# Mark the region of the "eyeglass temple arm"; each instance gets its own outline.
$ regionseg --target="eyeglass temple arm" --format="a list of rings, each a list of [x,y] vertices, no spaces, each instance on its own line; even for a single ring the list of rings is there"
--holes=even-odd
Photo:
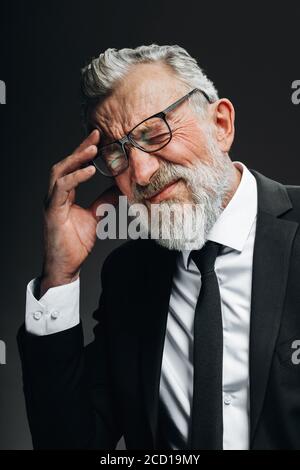
[[[191,95],[197,91],[200,91],[207,100],[209,104],[211,101],[207,94],[203,90],[196,88],[195,88],[186,95],[178,100],[174,103],[168,107],[164,110],[164,113],[168,113],[168,112],[173,110],[176,107],[182,102],[189,98]]]

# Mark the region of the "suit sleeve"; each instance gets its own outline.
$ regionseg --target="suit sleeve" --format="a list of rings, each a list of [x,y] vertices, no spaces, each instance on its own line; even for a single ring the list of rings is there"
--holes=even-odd
[[[98,322],[94,330],[95,340],[85,348],[81,323],[69,329],[46,336],[37,336],[27,332],[23,324],[18,333],[18,343],[22,365],[23,383],[27,412],[34,449],[114,449],[122,435],[122,431],[118,418],[113,397],[115,392],[112,388],[110,377],[108,350],[106,346],[106,339],[108,334],[106,317],[109,313],[106,298],[106,290],[105,261],[102,272],[102,292],[98,308],[94,315]]]

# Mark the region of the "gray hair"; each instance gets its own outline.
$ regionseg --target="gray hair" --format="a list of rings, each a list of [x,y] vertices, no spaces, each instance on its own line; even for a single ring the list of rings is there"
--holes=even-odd
[[[119,49],[111,48],[107,49],[82,69],[81,83],[82,101],[82,115],[85,126],[88,122],[89,112],[108,95],[113,92],[114,88],[118,82],[122,80],[130,70],[131,66],[143,63],[148,63],[161,62],[170,67],[175,73],[180,81],[189,88],[199,88],[205,92],[212,102],[218,100],[218,93],[212,82],[207,77],[197,63],[197,61],[183,48],[177,45],[168,45],[160,46],[156,44],[143,45],[133,49],[127,48]],[[204,117],[207,106],[207,101],[201,93],[196,93],[190,99],[197,113]]]

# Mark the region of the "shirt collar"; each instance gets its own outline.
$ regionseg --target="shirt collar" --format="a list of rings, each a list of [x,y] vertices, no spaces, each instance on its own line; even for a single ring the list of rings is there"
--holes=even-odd
[[[242,175],[239,185],[233,196],[213,226],[208,235],[208,240],[214,241],[230,248],[242,252],[257,214],[257,190],[256,179],[243,163],[237,161],[233,163]],[[187,270],[188,262],[190,250],[183,250],[182,253],[184,265]]]

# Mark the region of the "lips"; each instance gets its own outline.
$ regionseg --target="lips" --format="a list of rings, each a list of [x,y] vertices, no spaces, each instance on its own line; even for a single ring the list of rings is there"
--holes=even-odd
[[[177,180],[168,184],[161,189],[155,193],[149,198],[146,199],[151,203],[156,203],[161,201],[165,199],[170,196],[170,195],[174,190],[179,180]]]

